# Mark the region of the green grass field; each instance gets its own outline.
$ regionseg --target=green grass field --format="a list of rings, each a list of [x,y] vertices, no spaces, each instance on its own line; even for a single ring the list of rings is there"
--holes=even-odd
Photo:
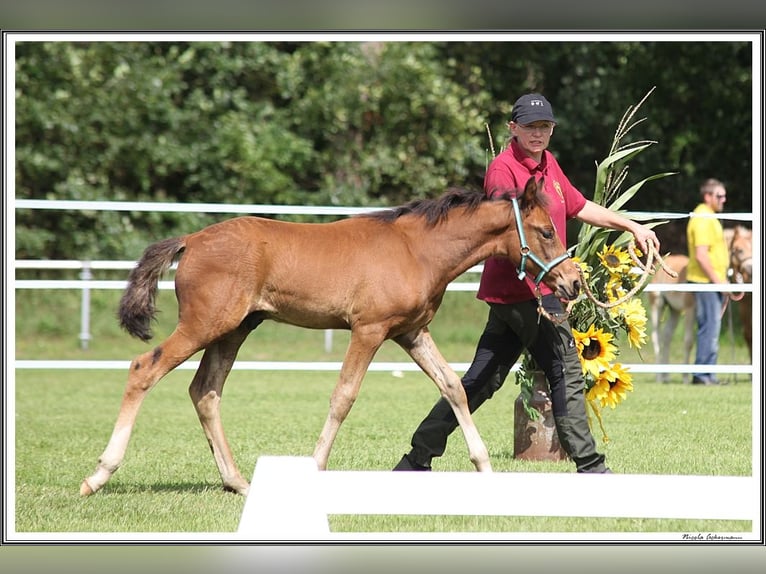
[[[81,533],[85,539],[100,533],[231,533],[237,529],[245,498],[222,491],[217,471],[187,392],[193,371],[178,370],[168,375],[146,398],[122,467],[102,490],[87,499],[79,496],[80,481],[91,472],[111,433],[125,382],[124,371],[20,370],[15,372],[15,531],[21,533]],[[634,375],[635,391],[615,411],[605,410],[605,420],[611,441],[602,446],[611,467],[621,474],[752,475],[752,385],[749,376],[739,375],[718,388],[655,383],[653,375]],[[222,403],[223,420],[237,463],[245,476],[250,476],[259,455],[310,455],[325,418],[337,373],[234,371],[229,377]],[[384,371],[368,373],[358,398],[335,443],[328,466],[335,470],[390,470],[408,448],[411,433],[438,396],[435,385],[419,372],[406,372],[400,378]],[[148,347],[120,332],[113,317],[118,292],[102,292],[94,298],[91,348],[79,349],[79,294],[60,291],[16,292],[16,358],[21,359],[99,359],[128,360]],[[691,532],[750,532],[751,521],[618,519],[546,517],[352,516],[331,516],[331,529],[336,532],[609,532],[632,533]],[[511,374],[504,388],[474,415],[497,472],[573,472],[572,463],[526,462],[513,459],[513,405],[518,392]],[[245,360],[341,361],[347,334],[336,331],[332,353],[323,351],[323,333],[266,323],[252,334],[239,357]],[[484,305],[467,293],[448,293],[431,331],[445,356],[452,362],[469,362],[486,316]],[[444,457],[434,464],[437,471],[473,470],[461,435],[454,433]],[[159,339],[173,327],[175,313],[173,296],[163,291],[159,304],[162,314],[156,329]],[[724,333],[721,362],[747,362],[747,350],[737,337],[731,345]],[[377,360],[407,361],[405,353],[387,342]],[[645,495],[641,493],[581,493],[606,506],[612,497]],[[649,349],[641,357],[622,354],[625,363],[653,360]],[[498,496],[527,496],[523,493],[502,493]]]

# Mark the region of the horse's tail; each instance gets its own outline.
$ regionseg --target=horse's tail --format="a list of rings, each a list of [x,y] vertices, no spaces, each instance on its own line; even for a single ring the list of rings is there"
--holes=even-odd
[[[185,237],[177,237],[164,240],[151,245],[146,249],[137,265],[130,273],[128,279],[128,285],[120,301],[118,315],[121,327],[133,336],[144,341],[150,340],[153,335],[150,326],[151,321],[155,318],[156,310],[155,303],[159,279],[185,247]]]

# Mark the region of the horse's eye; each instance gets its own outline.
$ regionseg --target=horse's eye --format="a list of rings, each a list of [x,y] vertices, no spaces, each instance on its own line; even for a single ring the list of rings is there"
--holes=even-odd
[[[555,237],[555,232],[552,228],[548,228],[548,229],[543,230],[542,234],[545,239],[547,240],[551,240]]]

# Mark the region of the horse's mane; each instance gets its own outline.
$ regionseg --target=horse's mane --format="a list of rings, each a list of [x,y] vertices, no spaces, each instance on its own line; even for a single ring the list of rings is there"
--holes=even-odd
[[[360,214],[356,217],[364,217],[386,222],[392,222],[405,215],[412,215],[422,217],[426,220],[427,224],[432,227],[446,219],[451,210],[458,207],[463,207],[470,213],[476,210],[482,203],[492,201],[505,201],[510,203],[511,198],[518,196],[522,211],[529,207],[523,199],[523,194],[512,191],[506,192],[489,197],[482,191],[453,187],[437,198],[415,199],[403,205],[389,209]],[[546,199],[544,195],[536,196],[536,201],[544,205]]]

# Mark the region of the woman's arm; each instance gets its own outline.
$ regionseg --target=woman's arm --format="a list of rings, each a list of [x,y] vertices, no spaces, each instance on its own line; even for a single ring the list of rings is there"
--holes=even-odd
[[[632,220],[624,217],[618,213],[608,209],[588,199],[584,206],[577,215],[577,218],[585,223],[596,226],[618,230],[628,231],[634,235],[636,242],[641,249],[645,252],[647,251],[647,242],[650,241],[658,252],[661,244],[653,230]]]

